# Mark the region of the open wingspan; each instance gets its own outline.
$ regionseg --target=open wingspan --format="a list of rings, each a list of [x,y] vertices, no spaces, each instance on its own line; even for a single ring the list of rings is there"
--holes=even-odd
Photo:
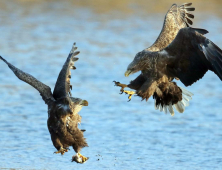
[[[187,28],[181,29],[176,37],[172,43],[162,51],[159,53],[163,60],[166,60],[167,64],[167,70],[172,74],[179,78],[184,85],[188,86],[192,84],[203,77],[205,73],[209,70],[213,71],[222,81],[222,50],[218,47],[212,42],[203,35],[209,32],[203,29]]]
[[[19,79],[29,84],[33,87],[40,92],[40,94],[45,102],[45,103],[49,105],[50,104],[54,101],[55,101],[52,95],[51,88],[48,86],[44,84],[35,78],[31,75],[27,73],[26,73],[19,69],[14,66],[8,62],[3,58],[0,55],[0,59],[2,59],[14,73]]]
[[[190,20],[194,18],[194,15],[190,13],[190,11],[194,11],[196,9],[193,7],[191,7],[192,3],[186,3],[179,6],[178,6],[175,4],[173,4],[167,13],[164,20],[163,27],[160,34],[157,39],[151,47],[147,48],[147,50],[152,51],[157,51],[161,50],[167,46],[173,41],[177,34],[180,29],[183,28],[188,27],[193,24],[192,20]]]
[[[53,94],[54,98],[57,99],[68,96],[71,96],[71,91],[72,87],[70,83],[71,76],[71,72],[70,69],[76,69],[75,65],[74,67],[74,62],[78,60],[78,58],[76,57],[74,57],[80,53],[79,51],[75,51],[77,48],[74,43],[67,59],[63,66],[62,70],[61,70],[56,83]]]

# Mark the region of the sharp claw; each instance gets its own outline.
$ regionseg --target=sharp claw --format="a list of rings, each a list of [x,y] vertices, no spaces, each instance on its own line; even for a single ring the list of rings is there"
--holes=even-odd
[[[128,98],[129,99],[128,102],[131,101],[132,95],[136,94],[135,93],[134,91],[125,91],[124,89],[125,94],[128,94],[129,95]]]
[[[117,86],[121,83],[120,82],[112,81],[116,84],[113,86]]]
[[[69,148],[62,148],[61,146],[60,150],[59,150],[53,153],[57,154],[60,153],[62,154],[60,155],[64,155],[65,152],[68,152]]]
[[[121,95],[124,91],[124,88],[128,86],[124,84],[119,83],[121,82],[113,81],[115,84],[114,86],[117,86],[121,87],[120,92]]]
[[[131,100],[132,95],[129,95],[128,98],[129,99],[128,102],[132,101]]]

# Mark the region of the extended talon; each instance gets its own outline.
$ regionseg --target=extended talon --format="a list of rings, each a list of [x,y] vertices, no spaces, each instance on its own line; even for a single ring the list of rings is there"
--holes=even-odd
[[[86,157],[82,155],[79,153],[76,154],[76,155],[72,157],[72,163],[74,161],[78,163],[85,163],[89,158],[90,157]]]
[[[57,153],[61,153],[61,155],[64,155],[65,152],[68,152],[68,149],[66,148],[61,147],[60,150],[59,150],[53,153],[59,154]]]
[[[121,87],[120,92],[121,95],[124,91],[124,88],[128,86],[125,84],[121,84],[120,82],[112,81],[116,84],[114,85],[117,86]]]
[[[128,98],[129,99],[128,102],[131,101],[132,95],[136,93],[133,91],[128,91],[124,90],[124,94],[125,93],[129,95]]]

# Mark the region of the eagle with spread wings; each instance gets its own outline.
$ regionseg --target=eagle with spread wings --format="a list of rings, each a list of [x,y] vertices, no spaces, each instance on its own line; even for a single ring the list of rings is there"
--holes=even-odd
[[[87,162],[88,158],[80,154],[81,148],[88,146],[87,142],[83,135],[84,130],[79,129],[77,124],[81,122],[81,117],[78,113],[82,108],[84,106],[88,106],[88,102],[79,98],[72,97],[71,92],[72,87],[70,83],[71,73],[70,69],[76,69],[73,63],[79,59],[75,56],[79,54],[79,51],[76,51],[77,48],[74,43],[72,48],[66,61],[63,66],[62,70],[61,70],[56,83],[53,94],[51,91],[51,88],[38,80],[29,74],[22,71],[11,64],[4,59],[0,55],[0,59],[2,59],[14,73],[19,79],[29,84],[38,90],[43,99],[48,106],[48,119],[47,123],[48,125],[48,129],[51,135],[51,139],[54,146],[57,150],[55,153],[59,153],[63,154],[68,151],[69,146],[72,146],[77,155],[72,156],[72,160],[78,163],[82,163]]]
[[[180,80],[185,86],[189,86],[203,77],[208,70],[213,71],[222,81],[222,50],[203,35],[209,32],[203,29],[199,29],[188,27],[193,24],[191,20],[195,16],[189,12],[195,10],[195,8],[191,7],[192,3],[186,3],[180,6],[173,4],[166,15],[161,33],[153,45],[136,54],[134,60],[129,64],[124,76],[128,76],[141,70],[141,74],[136,79],[131,81],[128,85],[114,81],[116,86],[121,86],[121,93],[124,92],[129,95],[129,100],[131,100],[132,95],[136,94],[144,100],[144,99],[148,100],[152,95],[155,101],[155,108],[166,113],[169,112],[174,116],[174,107],[178,112],[183,113],[186,106],[188,106],[193,94],[187,90],[177,85],[173,80]],[[123,89],[127,87],[136,91],[128,91]]]

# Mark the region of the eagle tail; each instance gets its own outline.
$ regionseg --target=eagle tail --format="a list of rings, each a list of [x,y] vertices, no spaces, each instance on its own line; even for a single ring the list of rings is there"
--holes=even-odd
[[[177,102],[177,103],[173,105],[175,108],[179,113],[183,113],[185,109],[185,107],[189,106],[189,101],[192,99],[193,93],[192,93],[185,89],[181,87],[179,87],[182,91],[182,100]]]
[[[193,94],[187,90],[181,87],[179,87],[182,91],[182,100],[178,101],[176,104],[172,104],[172,102],[170,102],[167,104],[162,104],[156,101],[159,99],[155,98],[154,97],[155,103],[154,101],[154,106],[156,110],[160,110],[161,112],[163,111],[167,114],[169,110],[169,112],[173,117],[174,115],[174,109],[176,109],[179,113],[183,113],[185,111],[185,107],[189,106],[189,102],[192,98]]]

